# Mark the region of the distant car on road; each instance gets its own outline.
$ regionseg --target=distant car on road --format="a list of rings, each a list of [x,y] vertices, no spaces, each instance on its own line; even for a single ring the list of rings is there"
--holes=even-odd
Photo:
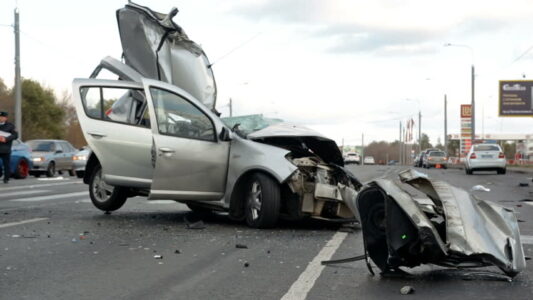
[[[45,139],[41,140],[31,140],[26,142],[32,150],[32,158],[33,166],[30,170],[30,174],[39,177],[44,173],[47,177],[51,177],[55,176],[56,172],[68,171],[69,175],[74,176],[75,172],[73,162],[73,157],[78,150],[75,148],[68,142],[64,140],[56,140]]]
[[[423,153],[423,151],[421,152],[415,156],[413,163],[414,167],[421,167],[422,165],[422,159],[424,151]]]
[[[375,164],[375,160],[373,156],[366,156],[364,159],[364,164],[367,165],[373,165]]]
[[[92,152],[90,148],[86,146],[82,148],[73,156],[73,160],[74,170],[78,178],[83,178],[85,174],[85,170],[88,158]]]
[[[466,174],[471,175],[475,171],[486,171],[495,170],[499,174],[506,174],[506,159],[504,154],[500,146],[496,144],[477,144],[477,145],[472,146],[465,159],[465,170]]]
[[[420,153],[419,163],[418,167],[423,167],[424,161],[425,158],[428,153],[432,151],[441,151],[440,149],[436,148],[428,148],[424,150]]]
[[[23,179],[27,177],[29,173],[30,168],[32,167],[32,163],[31,150],[29,146],[19,140],[13,140],[12,144],[11,153],[10,164],[11,176],[18,179]],[[0,166],[4,166],[1,160],[0,161]]]
[[[388,160],[390,161],[386,164],[391,165],[398,165],[399,162],[396,160]]]
[[[345,164],[352,164],[350,163],[359,164],[360,162],[360,156],[358,153],[354,152],[348,152],[345,157],[344,160]]]
[[[439,166],[445,169],[447,168],[447,162],[448,164],[446,152],[440,151],[430,151],[428,154],[424,155],[423,162],[423,167],[426,168],[436,167]]]

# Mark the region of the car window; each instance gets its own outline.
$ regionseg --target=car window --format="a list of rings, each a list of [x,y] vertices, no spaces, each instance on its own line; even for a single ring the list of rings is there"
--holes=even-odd
[[[474,147],[474,151],[500,151],[500,149],[498,145],[475,145]]]
[[[61,145],[65,153],[66,152],[73,152],[73,147],[67,142],[61,142]]]
[[[445,155],[445,153],[440,151],[433,151],[429,153],[429,156],[438,157],[444,157]]]
[[[47,141],[29,141],[27,142],[28,146],[33,150],[31,151],[42,152],[51,152],[55,151],[55,147],[53,142]]]
[[[110,87],[83,87],[80,92],[82,96],[82,102],[87,116],[96,119],[140,126],[149,127],[149,122],[146,121],[147,115],[143,115],[146,101],[144,91],[137,89],[120,88]]]
[[[62,143],[58,142],[59,143],[55,143],[55,149],[56,149],[55,151],[61,150],[63,153],[66,152],[67,152],[65,148],[63,147]]]
[[[190,102],[178,95],[162,89],[154,88],[150,88],[151,95],[153,100],[158,129],[161,134],[187,138],[197,139],[209,141],[215,141],[215,131],[213,123],[208,116]]]

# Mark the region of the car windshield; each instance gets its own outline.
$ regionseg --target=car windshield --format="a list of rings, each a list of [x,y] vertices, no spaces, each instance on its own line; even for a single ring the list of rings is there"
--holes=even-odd
[[[50,152],[54,151],[54,144],[53,142],[43,141],[28,141],[27,143],[33,151]]]
[[[240,135],[245,136],[252,133],[263,129],[269,126],[280,123],[285,122],[280,119],[271,118],[267,118],[260,114],[254,115],[246,115],[233,117],[229,117],[221,118],[225,125],[232,129],[236,124],[239,124],[237,131]]]
[[[474,147],[474,151],[500,151],[500,150],[499,146],[495,145],[477,145],[475,146]]]
[[[444,157],[445,155],[445,153],[440,151],[432,151],[434,152],[430,152],[429,155],[429,156],[440,157]]]

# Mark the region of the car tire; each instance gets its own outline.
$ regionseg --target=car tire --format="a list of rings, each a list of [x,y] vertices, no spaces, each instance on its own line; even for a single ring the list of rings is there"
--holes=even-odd
[[[22,179],[26,178],[29,174],[29,164],[25,159],[21,159],[17,164],[17,166],[15,171],[13,175],[14,178],[18,179]]]
[[[69,171],[68,169],[69,176],[75,176],[76,174],[75,170],[71,169]]]
[[[76,172],[76,177],[79,178],[83,178],[85,174],[85,171],[76,171],[75,174]]]
[[[248,226],[255,228],[271,228],[275,226],[279,217],[280,203],[280,189],[279,185],[275,180],[268,176],[260,173],[254,173],[249,179],[246,190],[245,207],[245,218]]]
[[[54,177],[56,173],[55,164],[54,162],[50,162],[47,168],[46,172],[46,176],[49,177]]]
[[[122,207],[127,199],[127,194],[124,188],[116,187],[111,186],[105,183],[102,178],[102,169],[100,165],[96,165],[94,168],[89,180],[89,192],[91,200],[94,206],[103,211],[114,211]]]

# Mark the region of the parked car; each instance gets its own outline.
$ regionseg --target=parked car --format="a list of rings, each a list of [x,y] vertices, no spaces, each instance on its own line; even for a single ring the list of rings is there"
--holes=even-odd
[[[466,174],[471,175],[475,171],[497,171],[497,174],[506,174],[506,159],[504,154],[501,148],[498,144],[478,144],[471,147],[465,159],[465,170]]]
[[[274,226],[280,217],[293,220],[305,217],[351,221],[356,219],[355,198],[361,183],[345,168],[342,154],[334,141],[308,128],[258,116],[244,117],[237,123],[219,118],[215,108],[216,87],[210,63],[200,46],[188,39],[182,28],[171,21],[175,10],[168,15],[156,13],[145,7],[130,3],[116,13],[126,63],[106,57],[93,73],[90,79],[74,79],[73,92],[77,114],[84,135],[92,151],[87,162],[84,180],[89,186],[89,193],[93,204],[101,210],[112,211],[120,208],[128,198],[140,195],[153,199],[167,199],[185,203],[194,211],[216,210],[229,212],[229,218],[245,221],[251,227],[263,228]],[[117,75],[120,80],[96,80],[102,68]],[[168,55],[158,56],[151,43],[165,41],[162,45]],[[131,32],[130,28],[145,28]]]
[[[75,172],[74,173],[73,157],[77,151],[68,141],[60,140],[43,139],[41,140],[33,140],[27,141],[28,146],[32,149],[32,158],[33,166],[30,170],[30,174],[39,177],[44,174],[48,177],[51,177],[55,176],[56,172],[68,171],[69,175],[74,176]]]
[[[436,148],[428,148],[424,150],[420,153],[419,163],[418,167],[423,167],[425,157],[426,157],[429,152],[434,151],[441,151],[440,149]]]
[[[19,140],[13,140],[12,144],[10,162],[10,166],[11,176],[17,179],[23,179],[27,177],[32,166],[31,150],[29,146]],[[2,160],[0,160],[0,166],[4,167]]]
[[[359,164],[360,162],[360,156],[358,153],[354,152],[347,152],[345,158],[344,156],[344,160],[345,164]]]
[[[92,151],[91,150],[88,146],[85,146],[80,149],[73,157],[73,164],[75,173],[78,178],[83,178],[85,174],[85,170],[87,162],[88,159]]]
[[[364,164],[367,165],[373,165],[375,164],[375,160],[373,156],[365,156],[364,159]]]
[[[448,162],[446,153],[442,151],[430,151],[428,154],[424,155],[423,163],[423,167],[428,169],[432,167],[436,167],[439,166],[442,168],[446,169],[447,167]]]

